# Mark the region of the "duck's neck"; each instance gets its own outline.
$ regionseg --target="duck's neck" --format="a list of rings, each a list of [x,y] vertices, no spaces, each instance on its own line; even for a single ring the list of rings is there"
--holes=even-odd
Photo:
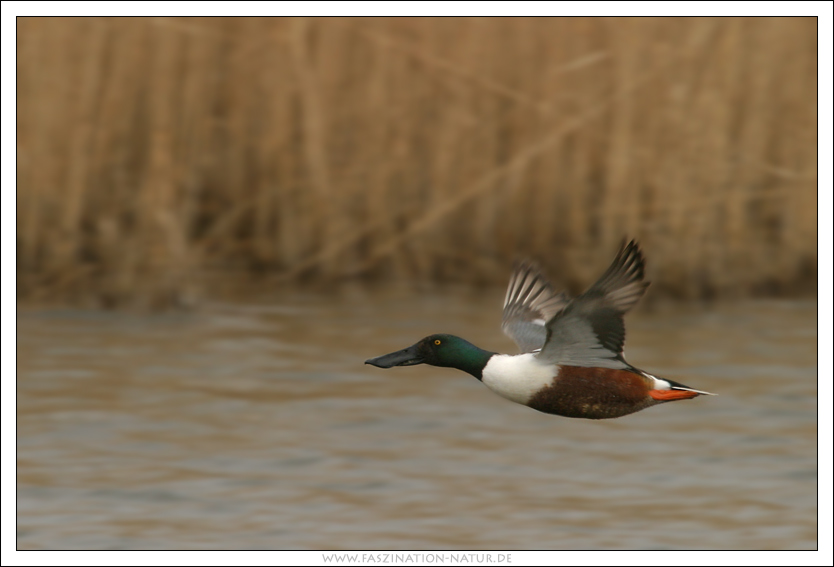
[[[444,365],[455,368],[471,374],[479,380],[482,380],[483,376],[482,372],[489,360],[495,353],[485,350],[463,340],[461,346],[456,350],[454,358]]]

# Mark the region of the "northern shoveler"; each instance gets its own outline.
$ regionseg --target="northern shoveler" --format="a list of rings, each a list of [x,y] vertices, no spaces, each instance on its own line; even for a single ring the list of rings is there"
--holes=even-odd
[[[632,366],[622,357],[625,334],[623,315],[637,303],[650,283],[644,281],[644,258],[636,242],[632,241],[622,246],[610,267],[586,292],[572,299],[564,293],[557,294],[535,265],[529,262],[518,263],[510,280],[504,303],[502,329],[520,348],[522,354],[512,355],[486,351],[457,336],[446,334],[434,334],[405,349],[368,360],[364,363],[384,368],[422,364],[456,368],[474,376],[499,395],[542,412],[569,417],[596,419],[616,418],[662,403],[713,394],[691,388],[671,380],[660,378]]]

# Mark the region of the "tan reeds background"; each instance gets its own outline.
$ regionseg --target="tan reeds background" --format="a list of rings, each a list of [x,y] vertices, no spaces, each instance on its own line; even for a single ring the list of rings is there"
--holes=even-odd
[[[357,277],[504,283],[514,257],[536,257],[561,285],[586,285],[610,260],[624,234],[639,239],[647,252],[654,289],[681,297],[797,292],[816,288],[817,32],[815,18],[545,19],[150,19],[22,18],[18,20],[18,159],[17,274],[20,299],[94,297],[108,305],[141,297],[174,302],[207,274],[221,272],[293,281],[310,278],[325,282]]]

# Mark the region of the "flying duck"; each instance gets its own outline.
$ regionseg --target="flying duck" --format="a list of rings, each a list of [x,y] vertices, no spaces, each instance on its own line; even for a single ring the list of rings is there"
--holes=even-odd
[[[502,329],[519,347],[521,354],[500,354],[484,350],[459,337],[448,334],[433,334],[402,350],[366,360],[366,364],[384,368],[422,364],[456,368],[471,374],[500,396],[545,413],[577,418],[602,419],[621,417],[665,402],[695,398],[700,395],[714,395],[640,370],[626,362],[623,355],[625,332],[623,317],[641,298],[650,282],[644,282],[644,259],[637,243],[633,240],[623,244],[611,265],[595,284],[575,299],[563,293],[557,294],[535,264],[525,261],[516,264],[504,301]]]

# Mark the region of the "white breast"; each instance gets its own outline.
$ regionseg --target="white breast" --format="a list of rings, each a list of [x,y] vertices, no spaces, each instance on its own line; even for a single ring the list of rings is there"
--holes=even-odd
[[[552,384],[554,377],[558,375],[558,366],[540,363],[533,352],[519,355],[495,355],[491,357],[482,372],[482,382],[493,391],[502,396],[515,402],[526,405],[532,396],[544,387]]]

